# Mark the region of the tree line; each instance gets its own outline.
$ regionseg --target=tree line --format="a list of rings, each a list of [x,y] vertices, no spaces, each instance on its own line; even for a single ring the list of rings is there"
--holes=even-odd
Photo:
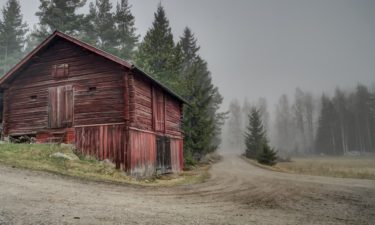
[[[297,88],[295,92],[293,101],[291,102],[286,94],[282,95],[275,106],[275,110],[271,126],[264,125],[269,123],[269,115],[265,101],[251,104],[246,99],[242,105],[236,100],[232,101],[229,108],[229,118],[226,124],[226,135],[231,148],[248,149],[241,143],[246,143],[247,129],[241,124],[248,124],[248,115],[250,115],[252,107],[258,108],[264,128],[268,131],[270,141],[281,156],[308,154],[341,155],[353,152],[370,152],[375,153],[375,89],[371,91],[368,87],[358,84],[355,89],[344,91],[338,87],[332,96],[323,93],[321,97],[315,96],[311,93]]]
[[[186,162],[190,163],[204,154],[215,151],[220,143],[221,128],[226,114],[218,111],[224,98],[220,95],[218,88],[213,85],[211,75],[207,63],[199,54],[200,47],[196,38],[190,28],[186,27],[181,37],[176,43],[163,5],[159,4],[155,13],[153,22],[142,41],[136,31],[135,18],[131,11],[131,6],[127,0],[119,0],[115,6],[108,0],[97,0],[89,4],[89,12],[85,14],[77,12],[87,4],[86,0],[40,0],[39,10],[35,14],[39,20],[38,24],[31,30],[23,20],[19,0],[8,0],[6,4],[1,10],[0,25],[0,76],[8,70],[26,54],[55,30],[61,31],[126,60],[130,60],[160,81],[175,91],[190,103],[190,107],[184,107],[184,119],[182,127],[185,135],[184,147]]]

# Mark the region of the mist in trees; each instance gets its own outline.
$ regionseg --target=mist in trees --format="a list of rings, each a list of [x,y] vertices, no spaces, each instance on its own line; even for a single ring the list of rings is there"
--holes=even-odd
[[[307,155],[319,154],[330,155],[340,155],[349,154],[352,152],[371,152],[375,153],[375,90],[360,84],[355,88],[343,91],[338,87],[332,96],[323,93],[320,97],[296,87],[292,100],[285,94],[280,97],[274,108],[274,112],[271,120],[267,109],[267,105],[265,100],[261,98],[257,102],[250,104],[246,98],[244,103],[241,107],[238,100],[233,100],[229,107],[229,118],[225,126],[226,131],[223,137],[227,144],[226,148],[234,150],[240,148],[241,150],[235,152],[243,152],[247,147],[237,144],[243,142],[246,129],[243,125],[249,123],[247,116],[252,106],[258,109],[262,123],[269,136],[271,146],[274,146],[280,156]],[[266,128],[267,121],[269,121],[269,128]]]
[[[370,92],[366,86],[359,84],[355,90],[347,92],[337,89],[334,96],[330,98],[325,95],[321,97],[322,107],[318,123],[318,129],[316,141],[316,149],[317,153],[333,155],[341,155],[351,151],[366,152],[375,152],[375,146],[374,142],[375,138],[375,92]]]

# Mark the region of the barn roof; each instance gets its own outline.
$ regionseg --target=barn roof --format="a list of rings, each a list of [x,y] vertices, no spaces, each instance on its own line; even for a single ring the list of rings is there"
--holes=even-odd
[[[17,64],[11,69],[2,77],[0,79],[0,88],[4,88],[7,81],[11,80],[16,74],[27,66],[30,62],[32,58],[40,52],[47,48],[57,38],[61,38],[81,47],[87,50],[105,58],[111,61],[123,66],[128,69],[140,73],[144,76],[160,87],[168,93],[184,103],[188,104],[188,102],[180,96],[160,82],[145,72],[140,68],[120,58],[109,53],[99,49],[89,44],[79,40],[73,37],[56,30],[32,51],[28,54]]]

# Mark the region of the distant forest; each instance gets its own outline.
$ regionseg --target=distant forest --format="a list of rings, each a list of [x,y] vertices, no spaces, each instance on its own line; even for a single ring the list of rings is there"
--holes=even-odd
[[[293,101],[290,101],[287,95],[282,95],[279,100],[276,106],[273,119],[271,123],[266,100],[262,97],[256,104],[251,104],[246,99],[242,105],[236,100],[232,101],[229,108],[229,117],[226,128],[226,135],[230,146],[234,148],[243,149],[245,125],[248,123],[247,118],[252,107],[256,107],[260,112],[264,126],[268,134],[268,138],[281,156],[299,155],[306,154],[313,155],[313,154],[336,155],[350,154],[353,152],[370,152],[375,153],[375,89],[371,90],[366,86],[359,84],[357,87],[346,91],[337,88],[333,96],[329,96],[325,94],[319,96],[315,96],[298,88],[296,89]]]
[[[184,107],[184,119],[182,127],[185,135],[184,147],[186,162],[191,163],[202,155],[216,150],[220,143],[221,128],[224,122],[225,113],[220,113],[219,109],[223,99],[218,90],[212,83],[211,75],[206,62],[200,55],[196,38],[190,28],[186,27],[178,42],[175,42],[167,16],[163,7],[160,3],[154,15],[154,21],[142,41],[136,31],[135,20],[127,0],[119,0],[115,6],[108,0],[97,0],[89,4],[89,12],[85,14],[76,12],[87,4],[87,0],[40,0],[39,9],[35,14],[39,19],[39,23],[32,29],[25,22],[21,13],[20,5],[18,0],[8,0],[6,4],[2,9],[0,15],[0,77],[4,74],[23,57],[55,30],[61,31],[126,60],[133,62],[153,76],[175,91],[190,103],[190,107]]]

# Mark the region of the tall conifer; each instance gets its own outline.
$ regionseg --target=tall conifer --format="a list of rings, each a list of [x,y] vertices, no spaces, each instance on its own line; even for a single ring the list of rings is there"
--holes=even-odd
[[[133,58],[138,41],[139,37],[136,33],[135,23],[135,19],[130,10],[131,6],[129,6],[128,0],[121,0],[121,2],[117,3],[115,16],[116,36],[117,40],[116,40],[118,47],[118,52],[116,53],[119,57],[127,60],[131,60]]]
[[[207,62],[201,58],[198,54],[200,48],[197,44],[197,40],[189,28],[185,28],[184,33],[177,45],[179,49],[180,59],[180,92],[190,103],[191,107],[185,107],[184,120],[185,146],[185,150],[193,153],[197,153],[201,155],[216,150],[220,142],[221,127],[222,127],[224,119],[224,114],[218,112],[222,99],[222,98],[217,89],[212,83],[211,74],[207,67]]]
[[[151,28],[148,31],[139,47],[138,51],[135,56],[135,61],[136,65],[148,72],[157,79],[169,86],[172,87],[176,86],[178,82],[176,82],[178,76],[179,68],[179,60],[177,48],[175,48],[173,37],[169,23],[169,21],[166,16],[164,8],[159,4],[157,11],[154,15],[154,21]]]
[[[21,12],[20,5],[18,0],[8,0],[8,1],[1,11],[2,13],[2,17],[0,20],[0,76],[4,74],[8,70],[23,56],[23,52],[25,43],[25,36],[28,30],[27,25],[23,20]]]
[[[246,157],[251,158],[256,158],[257,154],[259,154],[263,149],[263,145],[265,144],[266,140],[266,136],[264,128],[262,122],[260,112],[254,107],[253,106],[249,115],[249,123],[246,129],[245,134],[245,143],[246,149],[245,153]]]
[[[84,14],[78,14],[77,10],[82,7],[86,4],[86,0],[40,0],[39,11],[34,14],[39,18],[39,23],[37,29],[33,33],[33,37],[40,41],[44,40],[50,33],[56,30],[72,35],[77,35],[82,30]]]

